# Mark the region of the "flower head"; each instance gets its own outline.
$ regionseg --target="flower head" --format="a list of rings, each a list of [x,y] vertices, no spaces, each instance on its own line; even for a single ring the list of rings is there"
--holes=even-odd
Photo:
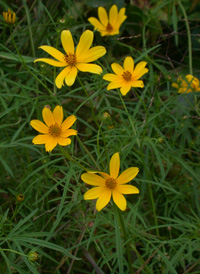
[[[131,185],[124,185],[136,177],[139,171],[138,167],[133,167],[129,168],[124,171],[119,176],[120,162],[119,153],[115,153],[111,158],[110,163],[110,174],[102,172],[90,172],[82,174],[81,179],[86,183],[90,185],[97,186],[89,190],[85,193],[84,198],[86,200],[97,199],[96,205],[96,209],[99,211],[103,209],[109,202],[112,195],[114,203],[123,211],[126,209],[126,200],[122,194],[135,194],[139,193],[139,189]],[[95,173],[99,173],[101,176],[94,174]]]
[[[61,40],[63,48],[64,48],[65,54],[54,48],[46,45],[39,47],[48,53],[56,59],[58,60],[54,60],[45,58],[36,59],[34,62],[44,62],[56,67],[65,67],[58,75],[55,82],[57,87],[60,88],[63,86],[64,79],[67,86],[72,86],[77,76],[78,70],[85,72],[89,72],[97,74],[102,74],[102,68],[98,65],[89,63],[92,62],[103,56],[106,52],[106,49],[102,46],[97,46],[90,48],[92,44],[94,35],[92,31],[86,30],[81,36],[78,44],[75,51],[74,42],[70,30],[63,30],[61,34]]]
[[[23,202],[24,200],[24,195],[22,194],[18,194],[16,198],[17,202]]]
[[[102,36],[107,36],[119,34],[119,29],[121,25],[127,17],[125,14],[125,8],[121,8],[119,12],[118,13],[118,9],[116,5],[113,5],[110,9],[109,13],[109,17],[106,11],[103,7],[99,7],[98,10],[98,14],[99,20],[93,17],[90,17],[88,20],[95,28],[96,29],[100,32]]]
[[[124,68],[118,64],[114,63],[111,65],[112,69],[115,74],[108,73],[103,76],[103,79],[112,82],[107,86],[107,90],[113,89],[120,88],[122,95],[126,95],[132,87],[138,87],[143,88],[144,84],[142,80],[137,80],[140,78],[149,71],[145,66],[146,66],[147,62],[143,61],[137,64],[137,65],[134,70],[134,62],[132,58],[133,57],[126,57],[124,61]]]
[[[187,75],[186,75],[184,79],[180,76],[178,77],[177,82],[178,83],[172,83],[172,86],[178,89],[178,93],[189,93],[195,91],[200,91],[200,87],[198,78],[195,77],[189,74]]]
[[[14,24],[16,21],[16,16],[15,12],[12,12],[9,8],[7,12],[3,12],[3,15],[4,19],[7,24]]]
[[[43,119],[45,123],[45,124],[42,122],[38,120],[31,120],[30,125],[35,129],[42,134],[36,136],[32,141],[35,144],[45,144],[45,147],[46,151],[52,151],[54,147],[58,144],[62,146],[65,146],[70,144],[71,143],[71,139],[67,137],[74,135],[77,135],[77,131],[69,128],[73,125],[77,118],[73,115],[69,116],[68,118],[63,121],[63,111],[61,106],[56,106],[53,111],[53,114],[50,109],[45,107],[42,112]]]

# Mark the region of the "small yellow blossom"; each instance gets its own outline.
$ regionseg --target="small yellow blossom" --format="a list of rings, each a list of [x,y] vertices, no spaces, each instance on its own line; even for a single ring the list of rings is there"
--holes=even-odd
[[[110,174],[103,172],[90,172],[82,174],[81,179],[86,183],[90,185],[97,186],[89,190],[85,193],[84,198],[86,200],[90,200],[97,199],[96,205],[96,209],[99,211],[103,209],[109,202],[112,195],[114,203],[123,211],[126,209],[126,200],[122,194],[138,194],[139,192],[138,188],[134,186],[130,185],[124,185],[129,182],[134,178],[135,178],[139,171],[138,167],[131,167],[122,172],[119,176],[120,162],[119,153],[115,153],[111,158],[110,163]],[[101,176],[94,174],[95,173],[99,173]]]
[[[77,131],[69,128],[73,125],[77,118],[73,115],[69,116],[68,118],[63,121],[63,111],[61,106],[56,106],[53,111],[53,114],[50,109],[45,107],[42,112],[43,119],[45,123],[45,124],[42,122],[38,120],[31,120],[30,125],[35,129],[42,134],[36,136],[32,141],[35,144],[45,144],[45,147],[46,151],[52,151],[56,146],[58,144],[62,146],[70,145],[71,141],[71,139],[67,137],[74,135],[77,135]]]
[[[124,96],[130,91],[131,87],[136,87],[143,88],[144,84],[142,80],[137,80],[140,78],[149,71],[145,66],[146,66],[147,62],[143,61],[138,63],[136,67],[134,69],[134,62],[132,58],[133,57],[126,57],[124,61],[124,68],[118,64],[114,63],[111,65],[112,69],[115,74],[108,73],[103,76],[103,79],[112,82],[107,86],[107,90],[109,90],[119,88],[123,96]]]
[[[18,194],[16,198],[17,201],[20,202],[24,201],[24,195],[22,194]]]
[[[98,14],[99,20],[94,17],[90,17],[88,20],[101,34],[101,36],[107,36],[119,34],[119,29],[121,25],[127,17],[125,14],[125,8],[121,8],[119,12],[118,13],[118,9],[116,5],[113,5],[110,9],[109,13],[109,17],[108,15],[105,9],[106,8],[100,7],[98,9]]]
[[[195,91],[200,91],[200,84],[198,78],[195,77],[189,74],[187,75],[186,75],[184,79],[180,76],[178,77],[177,82],[178,83],[172,83],[172,86],[178,89],[178,93],[189,93]]]
[[[15,12],[12,12],[9,8],[7,12],[3,12],[3,15],[4,19],[7,24],[14,24],[16,21],[16,16]]]
[[[64,80],[67,85],[71,87],[74,83],[79,69],[81,72],[88,72],[98,74],[102,74],[102,68],[98,65],[89,63],[101,58],[106,53],[106,49],[102,46],[97,46],[90,48],[92,44],[94,36],[93,32],[87,29],[81,36],[78,44],[75,51],[74,42],[70,30],[63,30],[61,34],[61,40],[63,48],[64,48],[65,54],[54,48],[50,46],[45,45],[40,47],[40,48],[48,53],[56,59],[56,60],[45,58],[36,59],[34,62],[43,62],[51,65],[57,67],[65,67],[58,75],[55,80],[56,86],[60,89],[63,85]]]
[[[28,256],[29,261],[34,261],[38,260],[39,256],[39,254],[34,251],[30,251],[28,255]]]

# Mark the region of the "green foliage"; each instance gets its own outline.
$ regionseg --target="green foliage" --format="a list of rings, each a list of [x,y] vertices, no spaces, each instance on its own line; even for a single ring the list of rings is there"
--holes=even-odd
[[[11,8],[17,14],[17,23],[13,26],[6,26],[1,15],[0,32],[0,165],[1,198],[0,217],[0,273],[89,273],[129,273],[129,259],[126,253],[128,245],[133,273],[164,273],[200,273],[199,247],[200,215],[199,197],[200,115],[199,106],[200,92],[180,94],[171,85],[179,75],[190,74],[188,62],[192,63],[193,75],[198,78],[200,57],[197,53],[200,48],[199,29],[200,1],[181,1],[189,22],[191,36],[193,59],[188,61],[188,35],[183,12],[177,0],[152,1],[71,1],[33,1],[23,0],[10,3],[1,0],[2,9]],[[95,30],[94,46],[101,45],[107,48],[107,54],[97,62],[103,69],[103,74],[111,72],[110,65],[114,62],[121,64],[126,56],[132,56],[135,62],[146,61],[150,72],[143,77],[145,85],[144,89],[133,88],[123,99],[126,107],[126,111],[116,89],[107,91],[107,82],[98,75],[78,72],[82,84],[89,94],[88,99],[77,78],[72,87],[65,86],[59,91],[55,85],[55,78],[59,70],[42,63],[32,64],[36,57],[44,57],[48,55],[37,48],[42,45],[50,45],[62,51],[60,36],[62,30],[70,29],[76,43],[85,29],[94,30],[86,19],[91,16],[97,16],[97,7],[102,5],[108,10],[114,2],[120,8],[125,6],[127,19],[122,25],[118,36],[103,37]],[[89,169],[109,172],[109,159],[116,152],[120,152],[121,172],[129,167],[139,167],[140,172],[131,183],[141,190],[139,195],[125,195],[128,202],[127,210],[120,216],[112,201],[102,211],[96,212],[94,201],[86,201],[82,198],[88,187],[80,178],[83,170],[77,163]],[[45,105],[50,105],[52,110],[56,105],[62,105],[66,117],[73,114],[78,118],[76,124],[78,136],[72,138],[72,144],[65,149],[74,161],[67,160],[58,146],[50,153],[46,152],[43,145],[32,145],[32,138],[38,134],[30,127],[30,121],[34,119],[42,120],[41,112]],[[21,193],[25,196],[24,202],[17,202],[16,196]],[[35,261],[30,259],[31,252],[36,252],[39,256]],[[92,118],[91,101],[97,124]],[[123,219],[127,234],[122,233]],[[105,111],[109,114],[108,119],[103,116]]]

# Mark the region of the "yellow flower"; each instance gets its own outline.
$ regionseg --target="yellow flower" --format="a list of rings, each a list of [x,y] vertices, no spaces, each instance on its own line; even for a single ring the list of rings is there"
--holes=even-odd
[[[119,153],[115,153],[111,158],[110,163],[110,175],[106,173],[102,172],[90,172],[82,174],[81,179],[86,183],[90,185],[97,186],[89,190],[85,193],[84,198],[85,200],[98,199],[96,203],[96,209],[99,211],[103,209],[109,202],[112,195],[114,203],[123,211],[126,209],[126,200],[122,194],[135,194],[139,193],[139,189],[131,185],[124,185],[129,182],[134,178],[135,178],[139,171],[138,167],[133,167],[126,169],[119,177],[120,162]],[[99,173],[101,176],[94,174],[95,173]]]
[[[125,8],[121,8],[119,12],[118,13],[118,9],[116,5],[113,5],[110,9],[109,13],[109,17],[106,11],[103,7],[99,7],[98,10],[98,14],[99,20],[93,17],[91,17],[87,20],[101,33],[101,36],[106,36],[119,34],[119,29],[121,25],[127,17],[125,14]]]
[[[17,201],[20,202],[24,201],[24,195],[22,194],[18,194],[16,198]]]
[[[44,62],[56,67],[65,67],[58,75],[55,82],[57,87],[60,88],[63,86],[64,79],[67,86],[72,86],[77,76],[78,70],[85,72],[89,72],[97,74],[102,74],[102,68],[98,65],[89,63],[92,62],[103,56],[106,52],[106,49],[102,46],[97,46],[90,48],[93,41],[94,35],[92,31],[87,30],[81,35],[80,40],[75,50],[73,39],[70,30],[63,30],[61,34],[61,40],[63,48],[64,48],[65,54],[50,46],[46,46],[46,45],[39,47],[48,53],[52,56],[58,60],[55,60],[44,58],[37,59],[33,62]]]
[[[103,76],[103,79],[112,82],[107,86],[107,90],[113,89],[120,88],[121,94],[125,96],[129,91],[132,87],[138,87],[143,88],[144,84],[142,80],[137,80],[140,78],[149,71],[145,66],[146,66],[147,62],[143,61],[138,63],[134,70],[134,62],[132,58],[133,57],[126,57],[124,61],[124,68],[118,64],[114,62],[111,66],[115,74],[108,73]]]
[[[68,118],[63,121],[63,111],[61,106],[56,106],[52,113],[50,109],[45,107],[42,112],[43,119],[45,123],[45,124],[42,122],[38,120],[32,120],[30,123],[31,126],[39,132],[43,134],[44,135],[38,135],[31,141],[35,144],[45,144],[45,147],[46,151],[52,151],[54,147],[58,144],[62,146],[65,146],[70,144],[71,143],[71,139],[67,137],[74,135],[77,135],[77,131],[73,129],[69,129],[74,123],[75,122],[77,118],[73,115],[69,116]]]
[[[7,24],[14,24],[16,21],[16,16],[15,12],[12,12],[9,8],[7,12],[3,12],[3,15],[4,19]]]
[[[200,87],[198,78],[195,77],[189,74],[187,75],[186,75],[184,79],[180,76],[178,77],[177,82],[178,83],[172,83],[172,86],[178,89],[178,93],[189,93],[195,91],[200,91]]]

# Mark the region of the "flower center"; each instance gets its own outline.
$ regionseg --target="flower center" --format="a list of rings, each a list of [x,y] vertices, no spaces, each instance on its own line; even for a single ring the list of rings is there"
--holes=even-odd
[[[108,22],[106,29],[108,32],[111,32],[113,29],[112,25],[109,23]]]
[[[116,180],[112,178],[110,178],[106,180],[105,185],[106,187],[110,189],[114,189],[116,186]]]
[[[132,74],[128,71],[127,71],[123,73],[122,76],[126,81],[130,81],[132,76]]]
[[[75,65],[76,61],[76,55],[71,53],[67,54],[69,55],[65,55],[64,59],[68,64],[72,66]]]
[[[49,129],[49,134],[53,136],[54,137],[60,136],[61,132],[61,128],[56,122],[55,124],[50,126]]]

